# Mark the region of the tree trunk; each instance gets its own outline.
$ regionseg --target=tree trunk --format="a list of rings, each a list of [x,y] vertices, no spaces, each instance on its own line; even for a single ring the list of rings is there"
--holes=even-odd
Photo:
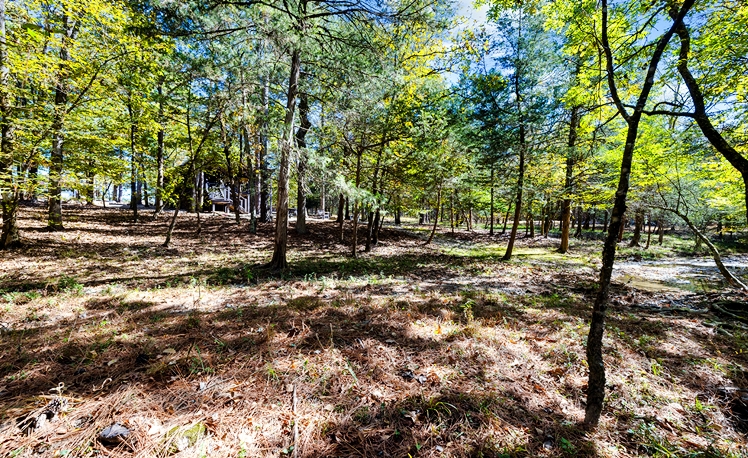
[[[379,237],[379,232],[383,223],[383,218],[381,217],[380,208],[378,207],[375,213],[374,222],[374,231],[372,235],[372,245],[374,246],[378,245]]]
[[[353,208],[352,253],[353,259],[357,258],[358,252],[358,234],[359,212],[359,206],[358,199],[354,198]],[[362,156],[362,152],[358,150],[357,155],[356,175],[355,182],[356,190],[358,190],[360,185],[361,163]]]
[[[522,202],[522,195],[524,182],[525,156],[525,126],[520,124],[519,133],[520,138],[519,157],[519,166],[517,184],[517,189],[514,213],[514,219],[507,248],[505,253],[502,259],[506,261],[511,259],[513,249],[521,216]]]
[[[606,209],[604,212],[604,218],[602,232],[607,232],[608,228],[608,216],[609,218],[608,212]]]
[[[582,232],[583,221],[582,220],[582,208],[581,206],[577,206],[576,213],[576,230],[574,236],[576,238],[581,238]]]
[[[136,158],[135,139],[137,126],[135,121],[134,112],[131,104],[128,102],[128,110],[130,122],[130,135],[131,165],[131,181],[130,179],[131,195],[130,206],[133,212],[133,222],[138,223],[138,206],[140,202],[140,198],[137,186],[138,177],[137,156]]]
[[[534,238],[535,236],[535,224],[534,215],[530,213],[528,214],[529,234],[530,238]]]
[[[563,254],[567,252],[569,247],[570,226],[571,218],[571,195],[573,191],[573,170],[576,160],[576,144],[578,136],[578,129],[581,117],[580,114],[581,106],[574,106],[571,112],[569,137],[567,143],[568,149],[566,163],[564,190],[565,196],[563,201],[561,221],[562,222],[560,247],[558,251]]]
[[[425,245],[429,245],[433,239],[437,228],[438,222],[439,211],[441,204],[441,194],[442,188],[440,183],[437,190],[437,203],[435,207],[435,211],[436,213],[434,219],[434,223],[430,235],[428,239],[425,243]]]
[[[589,372],[586,409],[584,423],[589,426],[594,427],[598,425],[603,408],[606,378],[602,350],[605,318],[611,278],[614,264],[618,233],[623,222],[629,185],[632,162],[640,120],[654,82],[659,61],[678,24],[682,23],[683,18],[693,5],[694,0],[685,0],[673,25],[658,41],[649,63],[644,83],[632,113],[627,112],[618,94],[614,77],[614,64],[608,36],[608,0],[602,0],[601,7],[602,14],[601,37],[602,47],[605,55],[608,83],[612,97],[628,128],[623,152],[618,186],[616,192],[610,225],[604,244],[598,292],[593,306],[592,317],[587,343],[586,353]]]
[[[640,210],[635,211],[635,224],[634,233],[630,242],[629,247],[640,247],[641,235],[644,223],[644,213]]]
[[[252,204],[252,218],[255,220],[254,225],[260,216],[260,207],[261,201],[260,197],[261,193],[261,180],[262,147],[261,143],[262,139],[260,135],[258,138],[258,143],[261,147],[257,149],[256,154],[251,155],[254,161],[250,170],[250,181],[253,189]],[[249,137],[248,126],[244,130],[244,137],[245,147],[248,152],[253,150],[249,146]]]
[[[55,112],[53,120],[53,138],[52,147],[50,152],[49,185],[48,220],[47,229],[53,231],[58,231],[65,230],[62,223],[61,202],[61,181],[63,169],[63,162],[64,134],[62,130],[64,125],[63,114],[65,107],[67,96],[63,89],[58,87],[55,97]]]
[[[597,209],[593,208],[591,216],[592,228],[593,233],[596,229],[596,210]]]
[[[195,171],[194,188],[194,199],[191,206],[192,210],[198,213],[202,211],[204,207],[205,195],[205,173],[201,170],[196,172]]]
[[[505,234],[506,232],[508,220],[512,209],[512,202],[510,202],[510,204],[504,216],[503,226],[501,234]]]
[[[652,227],[652,223],[651,216],[649,216],[647,223],[647,239],[645,249],[649,249],[651,241],[651,236],[653,231]]]
[[[374,220],[374,209],[371,205],[368,212],[366,240],[365,241],[365,252],[370,252],[371,250],[376,224]],[[378,177],[380,166],[382,152],[381,149],[378,153],[373,175],[372,186],[372,195],[376,198],[378,191]],[[375,200],[376,210],[379,210],[378,204]]]
[[[454,218],[455,220],[454,209],[454,199],[455,191],[453,190],[450,196],[450,223],[451,233],[454,234],[455,228],[455,223]]]
[[[233,162],[231,156],[231,137],[228,133],[223,114],[223,113],[220,114],[221,140],[223,147],[223,151],[227,168],[227,176],[230,189],[230,195],[235,214],[235,221],[237,225],[241,225],[238,183],[238,171],[234,171]],[[198,213],[203,209],[199,205],[196,210]],[[201,182],[198,177],[198,182]]]
[[[617,243],[621,243],[622,242],[625,229],[628,224],[628,222],[626,218],[626,214],[624,212],[621,217],[621,223],[619,227],[619,230],[617,238]]]
[[[165,133],[163,123],[164,112],[163,95],[163,80],[159,80],[157,88],[158,94],[158,119],[159,125],[157,135],[157,149],[156,153],[157,171],[157,178],[155,196],[155,210],[154,215],[157,216],[162,213],[164,204],[163,199],[164,178],[165,166],[165,160],[164,137]]]
[[[339,239],[341,243],[344,243],[344,221],[345,223],[344,214],[344,203],[345,199],[343,193],[340,193],[339,197],[339,201],[337,215],[337,221],[339,228]]]
[[[658,223],[658,245],[662,245],[664,240],[664,217],[661,217],[659,222]]]
[[[57,77],[55,89],[54,110],[52,126],[53,137],[50,155],[49,180],[48,222],[47,229],[53,231],[59,231],[63,230],[61,206],[61,183],[63,168],[64,146],[64,119],[67,108],[68,97],[66,79],[66,68],[70,59],[68,43],[75,38],[76,32],[75,24],[71,22],[67,12],[63,12],[63,37],[59,53],[61,62]]]
[[[307,203],[306,190],[306,176],[307,158],[305,138],[311,125],[308,115],[309,111],[308,100],[306,93],[301,93],[299,99],[300,126],[296,133],[296,144],[299,149],[299,156],[297,168],[297,219],[296,230],[297,234],[304,234],[308,233],[306,222]]]
[[[111,186],[111,183],[108,183],[105,188],[103,188],[101,196],[102,203],[102,207],[105,208],[107,208],[106,203],[106,196]]]
[[[712,124],[706,111],[706,106],[702,92],[696,80],[691,73],[688,67],[690,48],[690,34],[685,24],[681,22],[676,30],[680,40],[679,58],[677,68],[686,85],[694,105],[694,113],[693,117],[704,135],[713,147],[741,174],[745,187],[746,221],[748,221],[748,160],[739,153],[717,130]],[[677,13],[673,9],[669,13],[674,20]]]
[[[326,213],[326,195],[324,171],[323,174],[320,178],[320,203],[322,219],[324,219],[325,211]]]
[[[168,248],[171,241],[172,236],[175,225],[180,209],[179,202],[175,206],[174,212],[169,225],[166,236],[164,244],[162,246]]]
[[[373,207],[369,206],[367,213],[367,223],[366,232],[365,245],[364,252],[371,252],[372,243],[374,228],[374,214]]]
[[[490,200],[490,228],[489,233],[492,237],[494,234],[494,213],[495,199],[494,194],[495,194],[494,165],[492,161],[491,167]]]
[[[17,219],[18,202],[17,193],[9,191],[3,194],[2,203],[2,232],[0,236],[0,249],[8,249],[20,247],[21,243]]]
[[[0,232],[0,249],[18,248],[21,244],[17,219],[17,213],[19,197],[19,190],[14,187],[12,177],[13,155],[12,140],[13,134],[12,115],[8,90],[9,86],[9,73],[5,22],[6,14],[5,0],[0,0],[0,206],[2,206],[2,232]]]
[[[269,111],[269,78],[264,78],[263,82],[262,101],[264,113],[261,128],[261,145],[259,161],[260,175],[259,177],[260,183],[259,203],[260,207],[260,222],[268,222],[271,215],[270,183],[269,160],[269,129],[268,125]],[[293,112],[290,119],[293,120]]]
[[[95,177],[94,173],[93,164],[91,164],[86,172],[86,186],[85,190],[86,192],[85,197],[87,206],[93,206],[95,197],[94,198],[95,190]]]
[[[284,126],[284,137],[282,144],[280,161],[278,173],[277,212],[276,231],[273,258],[268,266],[274,270],[285,270],[288,266],[286,255],[288,238],[287,234],[288,214],[288,206],[290,157],[293,138],[293,122],[298,90],[298,83],[300,71],[300,49],[294,49],[292,56]]]

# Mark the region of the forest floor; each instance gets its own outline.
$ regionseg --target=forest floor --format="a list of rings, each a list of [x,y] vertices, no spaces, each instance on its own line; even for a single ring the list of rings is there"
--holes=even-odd
[[[600,427],[593,432],[582,430],[587,370],[584,349],[599,262],[600,242],[575,240],[569,255],[555,253],[556,239],[520,239],[513,261],[502,263],[504,237],[475,232],[441,230],[432,246],[423,246],[427,228],[383,228],[379,246],[353,260],[338,239],[335,222],[311,221],[309,235],[289,237],[291,271],[277,276],[258,268],[272,253],[272,224],[260,224],[256,236],[223,214],[203,215],[199,237],[195,215],[180,215],[170,249],[161,247],[169,217],[132,224],[125,210],[65,207],[66,232],[44,232],[45,216],[42,208],[24,208],[20,220],[27,247],[2,254],[0,268],[0,456],[369,457],[517,457],[748,456],[748,328],[729,313],[715,313],[748,297],[724,291],[642,287],[625,272],[618,272],[613,286],[604,346],[608,376],[608,397]],[[666,235],[666,244],[649,250],[621,248],[621,259],[633,272],[654,257],[664,266],[683,258],[686,241]],[[117,422],[120,442],[105,444],[98,434]]]

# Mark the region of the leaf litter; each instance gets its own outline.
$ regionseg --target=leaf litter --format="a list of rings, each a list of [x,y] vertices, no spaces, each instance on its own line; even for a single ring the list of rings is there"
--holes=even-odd
[[[625,284],[615,284],[605,346],[609,377],[609,396],[600,430],[591,433],[577,426],[583,416],[586,381],[583,346],[594,284],[594,265],[580,269],[557,255],[552,262],[521,255],[523,249],[550,252],[553,244],[543,239],[522,240],[515,262],[501,263],[498,257],[455,253],[448,233],[440,233],[436,246],[423,248],[421,239],[404,229],[383,229],[381,245],[355,262],[346,257],[333,223],[310,222],[311,236],[290,238],[292,272],[278,277],[255,268],[267,256],[272,225],[260,225],[257,237],[220,216],[203,218],[202,239],[194,237],[194,217],[179,220],[172,250],[157,249],[164,221],[145,222],[135,231],[128,229],[125,212],[85,209],[66,209],[72,217],[64,237],[29,229],[33,243],[0,262],[0,286],[5,292],[0,345],[0,455],[7,456],[345,456],[648,456],[664,449],[675,456],[708,452],[715,456],[745,455],[746,342],[740,321],[715,314],[692,314],[715,297],[642,291]],[[487,247],[498,242],[480,233],[459,232],[459,246]],[[30,228],[44,224],[37,210],[25,208],[21,223]],[[677,307],[640,308],[641,304],[677,303]],[[594,254],[594,244],[576,247]]]

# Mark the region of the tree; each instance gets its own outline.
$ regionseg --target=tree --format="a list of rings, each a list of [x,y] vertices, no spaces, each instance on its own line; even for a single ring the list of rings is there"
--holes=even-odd
[[[558,59],[557,48],[544,28],[544,15],[532,4],[521,6],[513,5],[509,7],[494,5],[491,14],[497,28],[493,43],[486,46],[489,58],[497,67],[473,78],[474,96],[476,107],[476,119],[487,129],[491,130],[488,140],[492,143],[490,148],[506,151],[517,158],[517,168],[514,204],[514,215],[510,237],[503,260],[510,260],[523,213],[523,197],[527,164],[535,141],[554,121],[553,111],[557,98],[553,96],[558,89],[558,81],[550,76],[556,71],[553,65]]]
[[[691,36],[688,27],[685,23],[680,23],[675,31],[680,41],[680,46],[676,68],[687,88],[693,107],[693,112],[674,111],[667,109],[659,109],[659,105],[673,106],[677,108],[679,104],[661,101],[652,109],[645,113],[649,115],[655,115],[662,114],[681,117],[687,117],[694,120],[712,146],[741,174],[745,189],[746,221],[748,222],[748,158],[742,155],[714,125],[708,112],[704,94],[698,81],[689,68],[689,62],[691,51]],[[669,15],[674,21],[677,17],[675,10],[670,10]],[[717,33],[723,33],[724,28],[716,26]],[[723,35],[722,40],[733,42],[731,38]],[[713,64],[716,59],[704,62],[708,65]],[[745,43],[737,42],[747,50]],[[727,30],[733,30],[728,25]],[[721,52],[728,53],[723,48]],[[724,46],[723,42],[719,48]]]
[[[620,114],[627,123],[625,144],[621,160],[620,173],[611,219],[604,245],[598,292],[593,307],[592,317],[587,343],[587,356],[589,371],[585,424],[593,427],[597,425],[602,411],[605,394],[605,373],[602,349],[605,317],[619,229],[623,223],[623,216],[626,210],[626,200],[628,192],[632,161],[640,122],[646,108],[646,104],[655,82],[655,75],[662,56],[670,40],[694,4],[694,0],[685,0],[681,6],[669,5],[669,14],[674,18],[672,24],[656,41],[651,55],[649,56],[645,74],[633,108],[630,112],[618,91],[616,65],[609,37],[610,13],[607,0],[602,0],[601,9],[601,35],[600,40],[605,60],[606,75],[610,94]],[[657,10],[650,16],[657,17]]]

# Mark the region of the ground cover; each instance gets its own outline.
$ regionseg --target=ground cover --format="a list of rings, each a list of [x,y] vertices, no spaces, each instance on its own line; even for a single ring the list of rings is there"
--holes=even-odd
[[[713,311],[713,304],[729,305],[746,297],[709,290],[643,289],[622,275],[614,285],[605,343],[609,396],[601,427],[593,432],[581,430],[586,374],[584,347],[599,260],[599,241],[576,241],[569,256],[554,253],[555,239],[522,239],[513,262],[500,262],[502,237],[442,229],[431,246],[423,247],[424,232],[385,226],[379,247],[355,260],[348,257],[334,222],[311,221],[309,237],[290,236],[292,271],[277,275],[257,268],[271,256],[272,225],[261,225],[256,236],[220,213],[202,217],[200,236],[194,215],[180,216],[171,248],[161,248],[167,218],[131,225],[125,211],[90,208],[68,208],[65,233],[46,233],[43,209],[25,208],[21,220],[28,243],[25,249],[3,254],[0,264],[0,456],[300,456],[484,457],[543,456],[744,456],[748,451],[745,437],[748,333],[739,319]],[[657,251],[661,260],[683,255],[684,241],[673,238]],[[128,437],[108,444],[97,436],[114,423],[128,430]],[[621,259],[637,263],[644,251],[625,249]]]

